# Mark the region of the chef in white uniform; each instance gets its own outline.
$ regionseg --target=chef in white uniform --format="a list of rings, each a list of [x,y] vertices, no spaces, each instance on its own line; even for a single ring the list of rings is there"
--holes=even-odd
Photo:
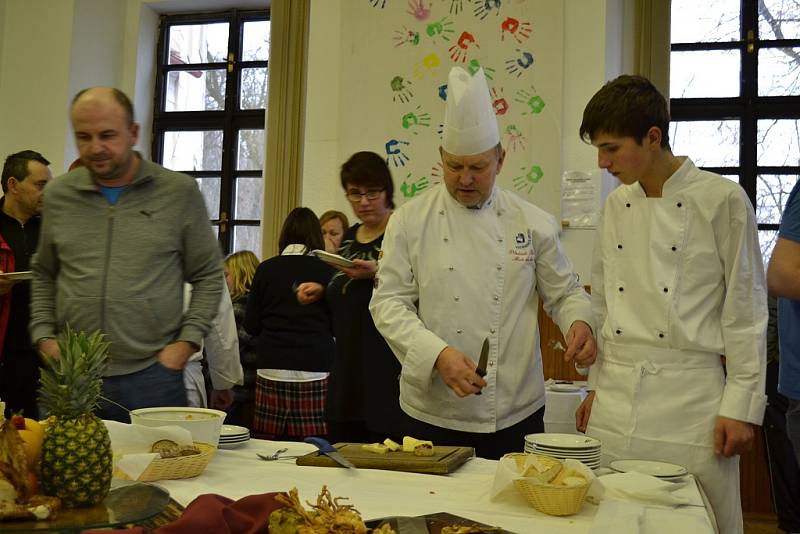
[[[558,237],[559,228],[552,216],[517,196],[494,186],[505,156],[482,69],[473,76],[456,66],[450,73],[443,142],[441,150],[445,182],[402,206],[390,218],[384,238],[376,285],[370,307],[376,326],[401,362],[400,405],[418,424],[406,432],[437,443],[474,446],[480,456],[495,458],[524,446],[524,434],[543,431],[542,419],[545,396],[537,320],[538,303],[540,294],[546,310],[566,334],[566,357],[587,367],[595,358],[590,301],[562,250]],[[486,377],[475,372],[484,339],[490,344]]]
[[[752,445],[755,425],[761,424],[766,404],[765,379],[767,309],[765,280],[754,212],[745,192],[733,181],[697,168],[689,158],[673,156],[668,143],[669,116],[665,99],[647,79],[636,76],[622,76],[606,84],[586,105],[580,136],[598,148],[599,165],[623,182],[607,199],[598,231],[592,273],[592,302],[600,332],[598,358],[590,372],[588,389],[593,389],[576,414],[578,429],[600,439],[606,460],[629,458],[659,460],[683,465],[700,479],[713,507],[722,533],[734,534],[743,530],[739,486],[738,456]]]

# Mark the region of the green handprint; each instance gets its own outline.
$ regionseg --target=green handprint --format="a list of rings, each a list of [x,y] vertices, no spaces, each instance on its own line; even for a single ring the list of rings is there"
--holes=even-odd
[[[515,189],[521,192],[526,188],[529,195],[532,192],[534,185],[540,181],[544,175],[544,173],[541,167],[537,165],[533,165],[524,175],[518,176],[513,179]],[[525,166],[520,170],[525,171]]]
[[[405,113],[402,118],[402,127],[405,129],[411,129],[415,127],[430,127],[430,114],[421,110],[423,109],[418,105],[414,112]],[[415,136],[418,132],[412,130]]]
[[[426,28],[426,34],[435,41],[437,37],[441,37],[445,41],[449,41],[452,36],[448,35],[454,33],[454,30],[449,27],[453,25],[453,22],[449,20],[449,16],[438,21],[428,24]]]
[[[427,177],[424,176],[410,184],[406,181],[401,184],[400,189],[405,198],[412,198],[418,193],[426,189],[429,185]],[[407,173],[406,180],[412,179],[411,178],[411,173]]]
[[[470,74],[474,76],[482,66],[478,59],[471,59],[467,65],[467,69]],[[493,77],[495,70],[494,68],[483,66],[484,70],[485,77],[490,80],[493,80]]]
[[[524,115],[531,114],[539,114],[545,106],[544,100],[539,96],[525,90],[518,90],[515,100],[528,106],[528,111],[522,113]]]

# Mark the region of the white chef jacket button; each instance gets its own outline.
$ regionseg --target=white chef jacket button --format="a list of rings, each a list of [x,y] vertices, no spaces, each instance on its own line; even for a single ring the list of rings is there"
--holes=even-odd
[[[491,328],[490,331],[491,334],[495,334],[496,333],[496,329],[495,328]]]
[[[462,329],[458,329],[455,331],[459,334],[462,334],[463,332],[463,330]]]
[[[496,364],[495,363],[494,360],[490,360],[492,361],[489,361],[489,366],[492,367]]]
[[[499,300],[499,296],[495,295],[494,294],[493,298],[496,302],[497,301]]]
[[[454,299],[457,303],[460,299],[460,297],[458,296],[454,296]]]

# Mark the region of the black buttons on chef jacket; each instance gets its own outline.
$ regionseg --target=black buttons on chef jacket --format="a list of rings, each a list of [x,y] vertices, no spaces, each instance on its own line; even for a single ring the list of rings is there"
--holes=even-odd
[[[659,338],[664,338],[665,336],[666,335],[662,332],[659,332],[658,334]]]
[[[678,208],[681,208],[682,207],[682,203],[680,202],[678,202],[677,205]]]
[[[672,246],[671,249],[673,251],[677,251],[677,247],[676,246]]]
[[[621,293],[622,291],[623,293],[624,289],[623,287],[619,287],[618,289]]]
[[[618,249],[620,249],[620,250],[624,247],[620,244],[617,245]]]
[[[446,237],[444,237],[443,240],[445,243],[449,242],[449,239]]]
[[[618,335],[622,335],[620,334],[622,333],[620,329],[618,329],[614,332]]]
[[[664,293],[668,293],[668,288],[666,287],[664,287],[663,290]]]
[[[626,208],[630,208],[631,206],[631,204],[630,203],[626,203]]]
[[[462,334],[463,332],[463,330],[462,329],[458,329],[455,331],[459,334]]]

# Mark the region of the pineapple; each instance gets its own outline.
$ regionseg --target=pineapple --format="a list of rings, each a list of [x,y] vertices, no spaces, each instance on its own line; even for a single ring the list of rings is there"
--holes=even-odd
[[[76,333],[67,326],[58,339],[61,358],[48,358],[48,367],[42,371],[39,399],[49,414],[42,449],[40,485],[45,494],[60,497],[66,507],[90,506],[103,500],[109,491],[112,474],[112,450],[109,436],[106,426],[93,412],[101,392],[103,370],[107,367],[109,343],[104,341],[104,337],[98,330],[89,336],[84,332]]]

